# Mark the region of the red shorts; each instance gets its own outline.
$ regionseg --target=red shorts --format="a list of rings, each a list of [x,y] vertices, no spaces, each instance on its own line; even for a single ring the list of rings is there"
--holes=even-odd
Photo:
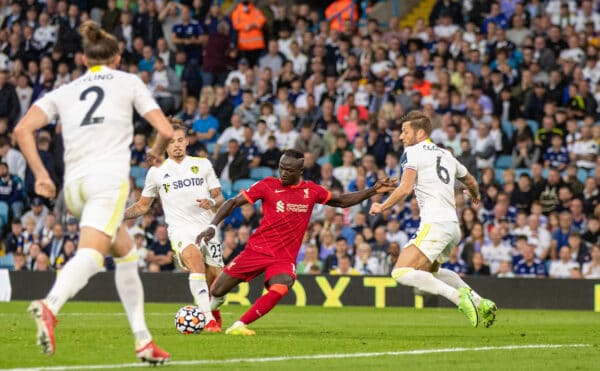
[[[248,282],[264,272],[265,274],[265,282],[267,282],[273,277],[280,274],[285,274],[291,276],[295,281],[296,277],[296,269],[295,262],[289,261],[289,259],[284,259],[262,254],[252,250],[245,249],[231,262],[224,268],[223,272],[231,276]]]

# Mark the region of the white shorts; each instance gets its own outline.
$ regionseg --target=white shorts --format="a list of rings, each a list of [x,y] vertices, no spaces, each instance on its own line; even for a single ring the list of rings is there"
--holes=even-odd
[[[180,259],[179,255],[181,254],[186,247],[192,245],[200,250],[207,265],[221,268],[224,267],[223,258],[223,250],[221,242],[215,237],[207,243],[202,242],[199,248],[195,243],[197,235],[203,230],[203,228],[193,227],[184,228],[180,227],[169,227],[168,232],[170,240],[172,245],[172,249],[176,252],[177,258]],[[184,268],[183,264],[179,265]]]
[[[415,245],[429,260],[432,263],[436,262],[443,263],[447,261],[450,255],[451,250],[459,244],[461,237],[461,231],[458,222],[433,222],[431,223],[421,223],[415,237],[407,242],[406,246]]]
[[[64,194],[66,205],[70,213],[79,219],[80,227],[90,227],[100,231],[114,239],[115,235],[123,219],[126,203],[129,192],[129,181],[125,179],[103,175],[90,175],[82,178],[71,180],[65,183],[64,190]]]

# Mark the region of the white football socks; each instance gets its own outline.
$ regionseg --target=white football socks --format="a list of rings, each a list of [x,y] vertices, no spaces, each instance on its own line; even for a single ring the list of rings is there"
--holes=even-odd
[[[76,295],[88,282],[91,277],[101,270],[103,266],[104,258],[97,250],[90,248],[79,248],[74,256],[64,267],[57,276],[57,278],[45,301],[47,305],[56,316],[67,300]]]
[[[115,281],[117,290],[122,304],[127,315],[130,326],[135,338],[136,345],[136,349],[139,349],[148,343],[152,338],[147,326],[144,315],[144,292],[138,269],[138,254],[136,249],[132,248],[128,254],[120,258],[114,258],[115,264]]]
[[[189,278],[189,287],[195,302],[201,312],[205,314],[207,323],[214,319],[214,318],[211,312],[210,297],[206,277],[204,273],[190,273]]]
[[[444,282],[436,278],[429,272],[418,270],[411,268],[397,268],[392,271],[392,277],[401,284],[414,287],[431,294],[440,295],[445,297],[458,306],[460,300],[458,291]]]
[[[466,284],[458,274],[451,270],[443,268],[440,268],[437,273],[433,273],[434,277],[457,289],[459,288],[466,287],[470,288],[468,284]],[[481,300],[481,296],[471,288],[471,293],[474,304],[478,307]]]

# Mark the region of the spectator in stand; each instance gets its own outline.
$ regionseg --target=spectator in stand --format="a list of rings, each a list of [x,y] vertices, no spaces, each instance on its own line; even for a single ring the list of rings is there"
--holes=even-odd
[[[185,5],[180,5],[181,17],[181,22],[174,25],[173,28],[171,38],[172,43],[177,47],[177,49],[185,52],[188,60],[200,65],[202,62],[202,46],[207,42],[207,36],[203,29],[202,25],[191,17],[191,11],[189,7]]]
[[[534,252],[535,248],[534,244],[528,243],[524,248],[522,252],[522,259],[518,262],[514,268],[515,275],[519,277],[532,278],[543,278],[547,276],[546,266],[541,260],[536,257]]]
[[[213,155],[213,160],[217,159],[221,151],[221,147],[227,145],[232,139],[239,143],[243,142],[243,135],[244,129],[242,125],[242,120],[240,116],[236,114],[233,114],[230,120],[231,126],[227,127],[222,133],[216,143]]]
[[[24,185],[22,180],[16,176],[9,173],[9,169],[7,164],[3,162],[0,162],[0,204],[4,204],[6,208],[6,212],[10,210],[12,218],[18,219],[22,216],[27,199]]]
[[[256,7],[250,0],[242,0],[235,8],[231,14],[231,18],[233,27],[238,33],[238,38],[237,49],[239,49],[243,57],[247,59],[251,67],[256,65],[261,52],[265,47],[264,35],[262,30],[266,20],[261,10]]]
[[[513,149],[512,154],[513,159],[512,168],[530,168],[533,164],[539,162],[540,152],[539,148],[534,146],[530,139],[527,135],[521,135],[517,140],[517,146]]]
[[[156,239],[148,248],[148,252],[146,260],[148,262],[150,271],[173,271],[175,268],[173,261],[174,257],[174,253],[171,248],[171,244],[168,238],[167,229],[167,225],[161,224],[157,226],[155,233]]]
[[[490,276],[490,268],[484,262],[483,256],[482,256],[481,252],[475,252],[472,257],[472,261],[469,265],[467,269],[467,275],[480,276]]]
[[[222,21],[218,24],[216,33],[210,33],[204,49],[202,71],[202,82],[203,86],[224,85],[227,77],[229,64],[229,53],[231,46],[230,35],[230,27],[226,21]]]
[[[238,141],[234,139],[230,139],[228,143],[228,148],[227,152],[219,154],[215,164],[215,171],[218,177],[223,180],[229,181],[232,183],[239,179],[244,179],[249,177],[249,165],[246,158],[240,149]]]
[[[441,265],[441,269],[442,268],[448,269],[458,274],[459,276],[464,277],[467,272],[467,265],[463,261],[459,259],[459,247],[457,246],[451,250],[449,258],[446,262]]]
[[[591,250],[591,255],[592,259],[588,262],[583,264],[582,271],[583,277],[587,279],[600,279],[600,244],[594,244]]]
[[[5,120],[9,128],[11,128],[16,124],[16,120],[19,118],[20,112],[20,107],[19,100],[14,85],[9,82],[9,75],[8,70],[0,70],[0,120]]]
[[[569,163],[569,154],[567,150],[563,145],[563,137],[557,134],[553,134],[551,141],[551,147],[547,149],[544,155],[544,167],[548,168],[552,167],[558,169],[559,171],[563,171]]]
[[[218,122],[216,118],[210,114],[210,108],[208,103],[204,101],[200,101],[198,108],[198,117],[194,122],[192,128],[196,134],[196,138],[203,144],[205,145],[209,143],[216,143],[218,137],[217,132],[219,127]]]
[[[574,269],[579,269],[580,267],[578,263],[574,261],[571,257],[571,251],[569,246],[562,246],[559,251],[558,259],[551,261],[549,271],[549,278],[571,278],[571,271]]]

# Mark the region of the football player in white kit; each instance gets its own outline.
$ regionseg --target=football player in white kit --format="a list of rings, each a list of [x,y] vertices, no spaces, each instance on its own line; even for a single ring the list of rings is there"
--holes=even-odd
[[[454,191],[455,178],[461,180],[468,189],[474,203],[478,203],[480,196],[477,182],[462,164],[455,159],[450,152],[435,145],[429,138],[432,131],[431,119],[426,115],[417,111],[412,111],[404,118],[400,137],[404,146],[404,153],[401,160],[403,172],[400,184],[384,203],[373,203],[370,213],[374,215],[388,209],[401,202],[414,191],[419,205],[421,221],[416,236],[410,240],[402,251],[392,272],[392,277],[401,284],[415,287],[430,294],[442,295],[457,305],[460,311],[466,315],[474,328],[478,325],[480,315],[484,326],[489,327],[494,323],[497,307],[492,301],[482,298],[463,281],[458,274],[448,269],[440,268],[440,264],[447,260],[451,250],[461,241],[461,232],[456,211]]]
[[[200,246],[195,243],[197,234],[209,226],[217,209],[224,201],[221,190],[221,186],[209,159],[186,156],[186,149],[189,143],[186,134],[186,128],[180,120],[172,119],[174,134],[167,147],[168,159],[159,166],[151,167],[147,174],[144,188],[140,200],[125,210],[125,219],[135,218],[147,213],[156,197],[160,196],[171,243],[178,259],[189,272],[189,288],[196,304],[206,316],[207,321],[204,330],[208,332],[221,332],[221,318],[219,310],[211,313],[209,286],[223,269],[222,244],[216,237]]]
[[[87,21],[79,28],[83,38],[84,62],[89,69],[83,76],[45,95],[32,106],[14,130],[14,134],[35,178],[35,192],[43,197],[55,198],[56,189],[41,160],[35,144],[35,132],[57,116],[61,119],[65,153],[65,171],[64,194],[67,207],[80,221],[81,232],[76,255],[65,265],[46,298],[32,302],[28,309],[34,317],[38,328],[37,341],[45,354],[52,355],[55,351],[54,328],[57,324],[56,316],[66,301],[82,289],[91,277],[102,269],[105,256],[110,252],[115,258],[116,267],[115,278],[117,290],[126,312],[136,342],[136,356],[144,362],[161,363],[170,360],[170,355],[155,345],[145,322],[143,289],[137,266],[137,251],[125,228],[120,228],[129,191],[130,147],[133,137],[133,108],[158,131],[156,143],[149,156],[155,158],[161,157],[167,144],[173,133],[172,127],[141,80],[134,75],[116,70],[120,62],[120,53],[117,40],[92,21]]]

